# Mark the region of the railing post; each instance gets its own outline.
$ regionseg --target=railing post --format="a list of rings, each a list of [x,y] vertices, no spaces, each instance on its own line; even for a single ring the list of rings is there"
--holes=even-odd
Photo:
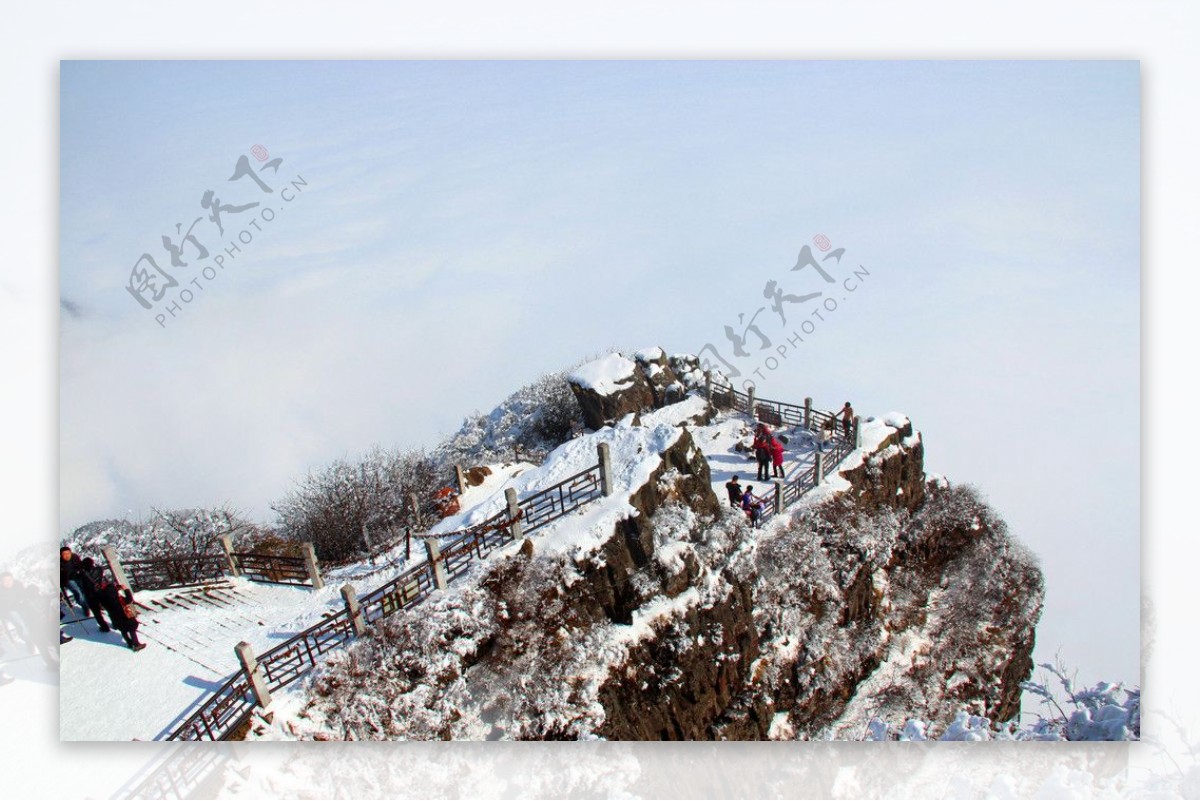
[[[314,548],[311,542],[302,542],[301,548],[306,567],[313,589],[320,589],[324,587],[324,582],[320,572],[318,563]]]
[[[366,631],[366,627],[357,595],[355,589],[351,584],[347,583],[341,587],[340,592],[344,600],[346,611],[356,636],[361,637],[365,635]]]
[[[711,408],[713,404],[712,397],[712,380],[711,371],[705,371],[705,396],[709,407]]]
[[[806,397],[804,401],[804,428],[807,430],[811,430],[812,416],[812,404],[813,402],[811,397]]]
[[[218,539],[227,561],[230,574],[233,577],[241,577],[241,572],[233,553],[232,542],[230,535],[221,535]]]
[[[428,560],[433,570],[434,578],[434,582],[437,589],[445,590],[448,583],[444,566],[440,558],[440,546],[436,539],[427,537],[424,541],[427,552]]]
[[[774,513],[777,515],[781,514],[783,507],[783,487],[784,485],[782,480],[774,480]]]
[[[520,517],[520,508],[515,488],[509,487],[505,491],[505,496],[507,507],[507,513],[512,522],[509,529],[513,539],[519,539],[523,537],[523,523]]]
[[[814,486],[819,486],[824,481],[824,453],[819,451],[815,454]]]
[[[421,513],[419,500],[416,493],[410,493],[409,498],[410,506],[414,516],[415,525],[419,530],[422,526]]]
[[[463,469],[460,465],[455,464],[454,467],[456,481],[459,495],[463,495],[467,490],[468,486]]]
[[[242,641],[235,646],[235,653],[249,682],[251,690],[259,707],[267,707],[271,702],[271,696],[259,665],[253,652],[252,647],[249,643]]]
[[[373,543],[369,533],[369,529],[365,520],[362,524],[361,528],[364,545],[369,555],[373,555]]]
[[[115,550],[112,546],[103,546],[102,551],[103,555],[112,573],[114,582],[119,585],[131,589],[128,577],[125,572],[123,567]]]
[[[597,445],[599,463],[602,495],[608,497],[614,492],[612,466],[609,443],[603,442]]]
[[[753,420],[757,420],[756,408],[756,388],[752,383],[748,388],[747,394],[748,398],[749,413],[752,419]]]
[[[853,427],[852,432],[854,447],[857,448],[862,448],[861,425],[861,418],[857,414],[853,419]]]

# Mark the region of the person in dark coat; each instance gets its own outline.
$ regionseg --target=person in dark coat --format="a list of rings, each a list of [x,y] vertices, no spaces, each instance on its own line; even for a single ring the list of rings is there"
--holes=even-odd
[[[757,479],[761,481],[767,481],[770,477],[770,443],[771,437],[769,432],[764,424],[759,424],[755,434],[753,444],[758,468]]]
[[[87,616],[89,612],[83,592],[78,580],[78,575],[82,567],[82,560],[78,555],[74,554],[69,546],[63,546],[60,550],[60,586],[70,606],[72,595],[75,600],[74,605],[78,605]]]
[[[730,481],[725,484],[727,491],[730,505],[734,507],[740,507],[742,494],[742,489],[739,483],[739,477],[735,474]]]
[[[846,401],[841,411],[841,417],[844,437],[849,438],[855,414],[853,409],[849,401]]]
[[[120,587],[103,576],[97,588],[100,604],[108,614],[114,628],[121,632],[123,638],[128,646],[135,651],[139,651],[147,646],[139,641],[136,632],[139,626],[138,618],[128,616],[125,611],[125,605],[133,605],[133,595],[127,588]]]
[[[77,577],[77,580],[81,587],[88,606],[102,633],[111,631],[109,624],[105,621],[100,600],[98,587],[104,576],[104,569],[95,563],[94,559],[87,557],[82,560],[82,565]]]

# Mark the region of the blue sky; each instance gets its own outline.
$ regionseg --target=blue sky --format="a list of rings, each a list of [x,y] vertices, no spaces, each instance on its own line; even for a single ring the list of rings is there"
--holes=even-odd
[[[847,250],[837,278],[861,263],[871,276],[758,386],[760,395],[833,407],[848,399],[864,414],[903,410],[926,435],[927,469],[982,487],[1016,534],[1042,557],[1049,588],[1037,659],[1061,655],[1087,680],[1138,680],[1139,67],[1134,62],[63,62],[61,72],[61,295],[74,312],[64,312],[61,345],[61,527],[163,507],[229,503],[268,521],[270,506],[307,470],[373,445],[429,445],[528,380],[610,346],[695,351],[709,341],[728,352],[722,328],[763,305],[763,285],[773,278],[795,293],[822,289],[812,272],[791,272],[798,250],[820,232]],[[163,329],[124,290],[130,269],[143,251],[169,264],[159,238],[201,214],[202,192],[215,188],[226,202],[268,201],[249,181],[227,182],[237,159],[257,143],[284,162],[264,179],[280,188],[299,175],[307,184],[289,204],[270,196],[278,215]],[[767,311],[762,329],[778,341],[783,331]],[[184,282],[199,274],[195,264],[176,271]]]

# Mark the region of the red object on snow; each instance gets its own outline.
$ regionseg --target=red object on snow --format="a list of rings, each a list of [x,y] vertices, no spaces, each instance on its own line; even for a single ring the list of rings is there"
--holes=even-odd
[[[434,494],[434,500],[439,513],[442,518],[458,513],[460,510],[459,498],[452,488],[448,487],[444,487]]]

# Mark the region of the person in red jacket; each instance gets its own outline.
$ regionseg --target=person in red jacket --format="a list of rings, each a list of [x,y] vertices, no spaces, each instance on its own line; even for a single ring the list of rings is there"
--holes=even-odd
[[[784,446],[781,440],[777,437],[772,437],[770,445],[773,469],[773,477],[785,478],[786,474],[783,467],[784,461]]]

